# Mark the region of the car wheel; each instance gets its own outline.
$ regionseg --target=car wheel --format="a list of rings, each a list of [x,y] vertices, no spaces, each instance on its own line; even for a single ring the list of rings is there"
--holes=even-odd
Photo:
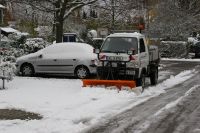
[[[89,71],[87,67],[83,66],[80,66],[76,68],[75,73],[76,77],[80,79],[84,79],[88,77],[89,75]]]
[[[34,69],[32,65],[30,64],[23,64],[21,68],[22,77],[23,76],[33,76],[34,74]]]

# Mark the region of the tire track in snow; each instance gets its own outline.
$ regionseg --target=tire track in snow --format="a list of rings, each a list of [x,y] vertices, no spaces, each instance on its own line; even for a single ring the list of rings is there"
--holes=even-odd
[[[200,107],[199,103],[200,99],[199,95],[200,93],[200,85],[197,85],[188,90],[185,94],[185,95],[170,103],[165,106],[158,111],[141,125],[139,128],[140,130],[135,131],[135,133],[147,133],[145,132],[152,133],[194,133],[198,131],[199,133],[200,122],[199,124],[200,118]]]

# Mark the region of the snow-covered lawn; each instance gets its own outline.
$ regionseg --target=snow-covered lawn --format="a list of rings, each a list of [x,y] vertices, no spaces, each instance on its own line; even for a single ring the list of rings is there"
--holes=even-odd
[[[165,89],[166,89],[182,82],[190,78],[194,75],[195,71],[184,71],[178,75],[172,76],[167,80],[157,85],[158,86],[149,87],[141,94],[137,94],[132,91],[122,90],[124,91],[111,90],[98,87],[91,88],[87,87],[83,88],[81,80],[71,79],[65,79],[43,78],[36,77],[31,78],[23,77],[16,77],[10,82],[6,83],[7,90],[0,90],[0,109],[14,108],[23,110],[31,112],[39,113],[43,118],[40,120],[0,120],[0,133],[74,133],[79,132],[91,126],[100,121],[106,120],[106,119],[123,111],[147,100],[152,97],[159,95],[161,93],[165,93]],[[0,84],[1,87],[1,81]]]

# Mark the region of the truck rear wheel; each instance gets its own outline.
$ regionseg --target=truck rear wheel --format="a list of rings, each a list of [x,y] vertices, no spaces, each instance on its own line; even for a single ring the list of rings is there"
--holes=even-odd
[[[150,79],[151,85],[156,85],[158,81],[158,68],[153,68],[156,70],[152,70],[154,71],[150,74]]]

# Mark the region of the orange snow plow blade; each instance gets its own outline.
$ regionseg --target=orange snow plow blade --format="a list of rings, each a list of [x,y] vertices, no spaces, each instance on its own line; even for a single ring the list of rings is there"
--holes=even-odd
[[[83,82],[83,87],[89,86],[93,86],[104,85],[106,87],[111,86],[115,86],[119,89],[121,90],[121,87],[126,86],[126,87],[130,87],[131,89],[136,87],[136,83],[135,81],[125,80],[102,80],[84,79],[82,80]]]

